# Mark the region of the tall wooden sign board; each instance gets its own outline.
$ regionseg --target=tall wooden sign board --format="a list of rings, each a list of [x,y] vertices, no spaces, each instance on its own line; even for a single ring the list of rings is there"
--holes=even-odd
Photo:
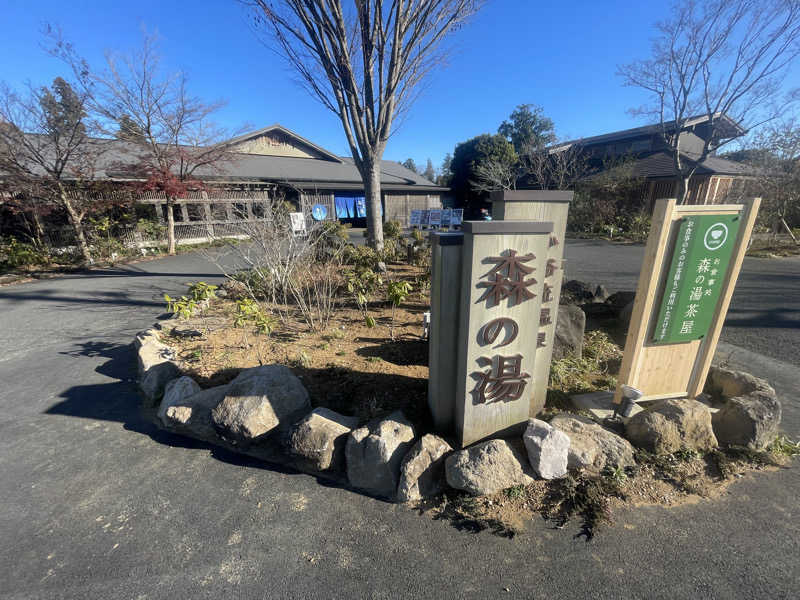
[[[553,223],[553,229],[548,242],[546,276],[539,319],[538,341],[534,382],[530,390],[529,400],[530,404],[529,415],[534,417],[543,410],[545,405],[562,282],[563,282],[565,262],[563,258],[565,237],[569,204],[573,197],[573,192],[552,190],[520,190],[492,192],[492,218],[496,221],[502,220],[543,221]]]
[[[622,401],[622,384],[643,391],[642,401],[681,397],[693,398],[702,392],[760,205],[760,197],[739,205],[677,205],[674,199],[657,201],[642,266],[614,402]]]

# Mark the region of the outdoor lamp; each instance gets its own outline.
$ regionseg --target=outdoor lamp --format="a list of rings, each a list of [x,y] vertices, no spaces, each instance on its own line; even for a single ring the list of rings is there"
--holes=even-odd
[[[643,396],[643,392],[636,388],[623,384],[622,387],[622,398],[623,398],[619,412],[623,417],[630,417],[637,401]]]

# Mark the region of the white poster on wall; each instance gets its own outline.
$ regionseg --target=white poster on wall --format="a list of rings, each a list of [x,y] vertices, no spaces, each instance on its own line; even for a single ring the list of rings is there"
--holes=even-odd
[[[305,217],[302,212],[297,212],[293,213],[290,213],[290,221],[293,235],[304,235],[306,232],[306,226]]]

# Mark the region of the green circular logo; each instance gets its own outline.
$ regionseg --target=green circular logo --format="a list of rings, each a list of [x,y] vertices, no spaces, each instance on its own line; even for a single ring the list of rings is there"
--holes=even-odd
[[[718,249],[723,246],[728,236],[728,227],[725,223],[719,222],[710,226],[705,233],[704,240],[704,246],[709,250],[713,251]]]

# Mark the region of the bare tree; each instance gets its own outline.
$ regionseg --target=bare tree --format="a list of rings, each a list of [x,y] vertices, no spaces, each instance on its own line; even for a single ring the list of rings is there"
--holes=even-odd
[[[29,86],[25,93],[19,94],[4,84],[0,88],[0,172],[10,195],[20,195],[28,203],[52,202],[65,210],[84,263],[89,264],[92,259],[83,224],[90,200],[84,189],[94,178],[95,166],[104,144],[89,137],[86,120],[88,107],[88,96],[76,90],[60,76],[54,80],[51,88]],[[38,234],[41,234],[41,225],[37,220]]]
[[[376,250],[383,247],[381,204],[380,162],[397,116],[407,110],[419,92],[426,75],[444,60],[443,39],[479,9],[483,0],[394,0],[385,4],[382,0],[356,0],[352,8],[345,9],[341,0],[251,0],[257,28],[266,28],[308,92],[340,118],[355,164],[363,179],[367,201],[367,222],[370,239]]]
[[[501,190],[509,190],[516,189],[516,184],[519,174],[519,164],[511,164],[495,159],[488,159],[488,160],[477,162],[474,167],[473,173],[474,177],[469,180],[469,183],[476,192],[483,193]]]
[[[176,201],[190,189],[202,187],[201,179],[222,170],[233,157],[223,142],[239,133],[226,131],[211,122],[211,118],[225,105],[222,101],[208,103],[189,93],[185,72],[167,73],[161,68],[156,36],[145,34],[141,49],[123,57],[107,53],[105,70],[93,72],[70,43],[64,41],[59,32],[51,32],[54,43],[53,53],[67,62],[82,83],[103,133],[128,141],[134,148],[132,161],[119,166],[147,179],[146,188],[164,193],[166,199],[168,250],[170,254],[175,252],[174,208]]]
[[[720,147],[738,135],[730,132],[730,119],[747,131],[776,118],[797,95],[793,95],[781,101],[782,78],[800,53],[800,4],[795,0],[678,0],[669,19],[657,24],[657,36],[653,43],[651,59],[635,61],[618,69],[626,85],[642,88],[650,94],[652,103],[633,112],[657,117],[661,126],[661,135],[672,156],[677,176],[676,195],[680,203],[685,202],[690,179],[699,165]],[[690,134],[684,130],[694,116],[706,116],[708,129],[701,147],[688,150],[686,140]]]
[[[798,241],[787,220],[796,225],[800,222],[800,145],[800,122],[795,118],[789,118],[769,125],[757,133],[744,150],[732,153],[731,157],[749,164],[753,167],[754,177],[744,189],[764,198],[760,217],[769,224],[773,233],[786,231],[797,244]]]
[[[587,174],[588,166],[585,154],[581,150],[580,141],[564,147],[555,146],[550,149],[543,149],[535,150],[521,156],[521,164],[520,169],[527,182],[540,189],[549,189],[562,190],[573,189],[577,181]]]

